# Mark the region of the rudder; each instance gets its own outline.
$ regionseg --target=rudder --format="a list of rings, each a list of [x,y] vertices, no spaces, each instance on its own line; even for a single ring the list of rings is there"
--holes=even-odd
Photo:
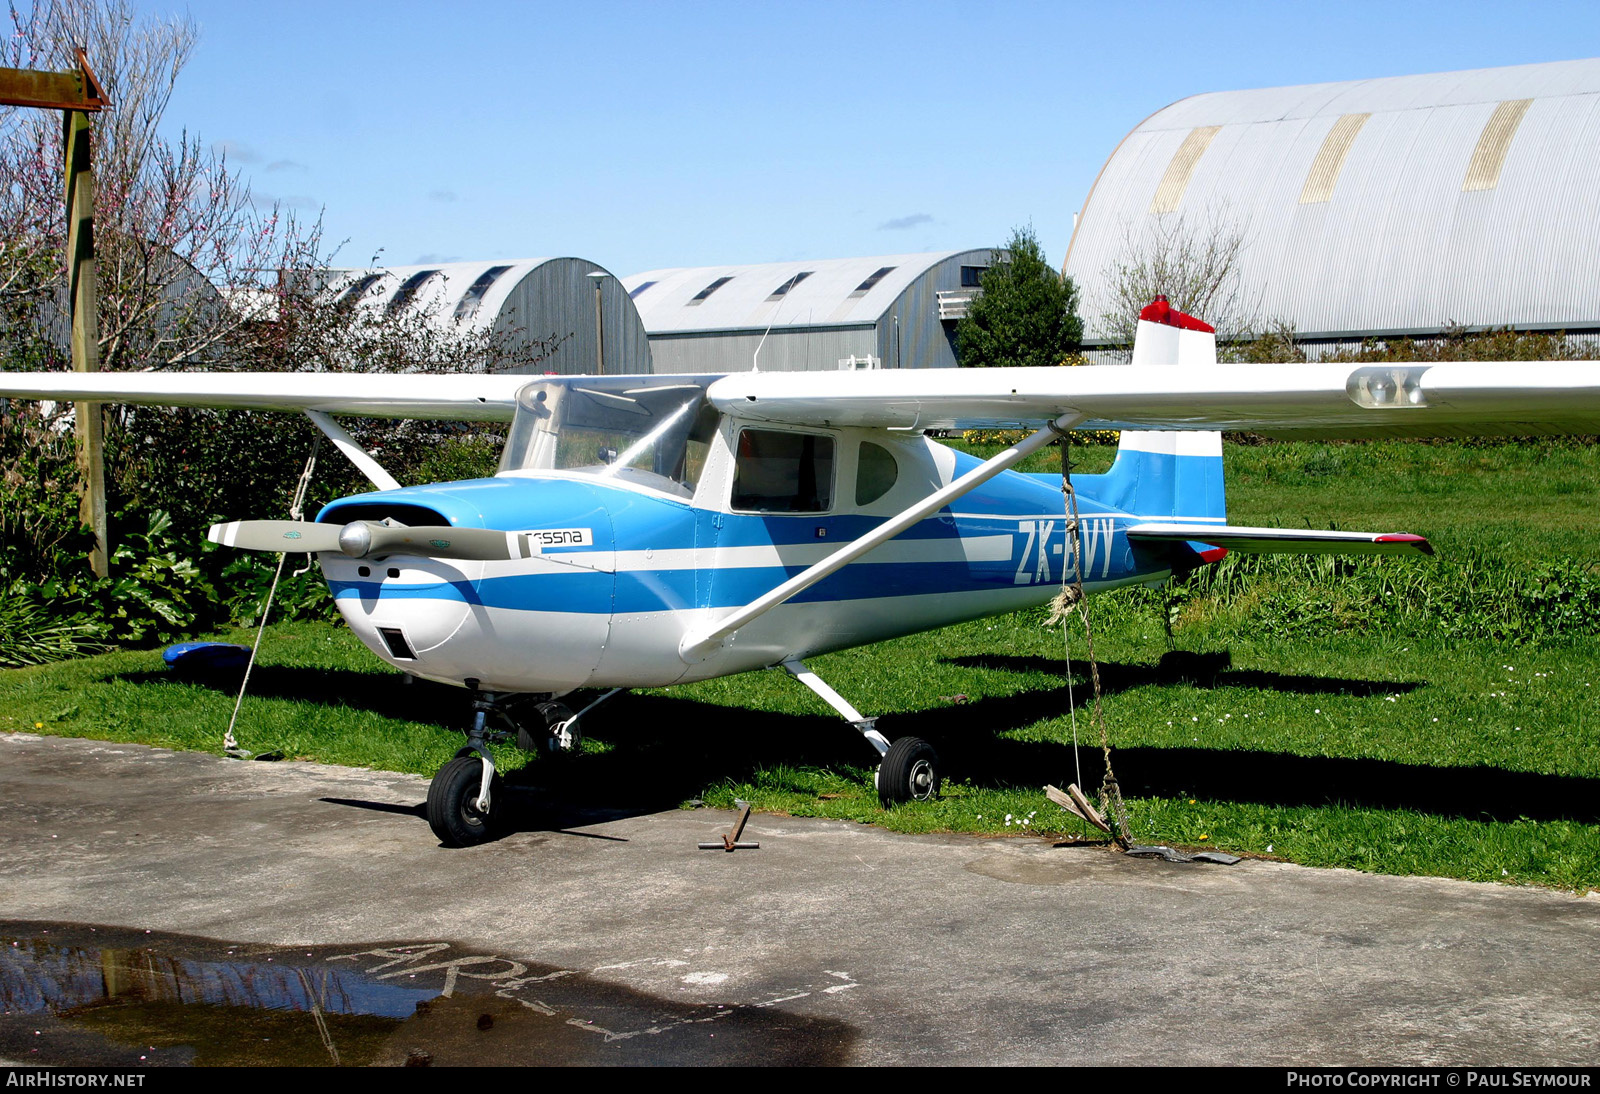
[[[1226,522],[1226,504],[1220,433],[1203,431],[1123,431],[1116,461],[1104,476],[1096,476],[1091,494],[1100,502],[1142,518]],[[1200,366],[1216,364],[1214,328],[1170,307],[1164,296],[1160,296],[1140,313],[1133,350],[1133,366]]]

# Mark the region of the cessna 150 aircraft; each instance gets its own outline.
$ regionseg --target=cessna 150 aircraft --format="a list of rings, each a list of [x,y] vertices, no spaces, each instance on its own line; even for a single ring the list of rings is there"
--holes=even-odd
[[[1131,367],[625,376],[404,375],[201,373],[0,374],[0,397],[304,411],[379,488],[326,505],[313,521],[245,520],[212,528],[211,539],[237,548],[316,554],[343,618],[378,658],[410,674],[470,689],[475,711],[466,746],[432,780],[426,812],[435,834],[448,845],[476,844],[492,834],[497,785],[491,742],[571,747],[578,720],[557,700],[581,689],[657,687],[780,665],[829,703],[881,753],[876,787],[884,804],[935,796],[941,777],[935,750],[917,737],[887,741],[864,715],[805,667],[806,657],[1049,601],[1072,576],[1089,592],[1166,578],[1239,551],[1429,551],[1421,536],[1237,527],[1226,524],[1219,429],[1253,430],[1277,436],[1433,436],[1600,431],[1600,370],[1591,363],[1217,366],[1211,328],[1158,302],[1142,313]],[[401,487],[329,414],[512,422],[498,473],[490,479]],[[1077,476],[1075,530],[1058,478],[1006,469],[1073,428],[1125,430],[1116,462],[1106,474]],[[927,429],[1033,428],[1028,438],[984,462],[926,438]],[[509,706],[532,695],[542,724],[516,724]]]

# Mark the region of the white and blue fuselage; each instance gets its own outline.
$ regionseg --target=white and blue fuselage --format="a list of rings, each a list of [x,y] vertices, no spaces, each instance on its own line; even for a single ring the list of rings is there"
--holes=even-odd
[[[703,421],[688,459],[665,430],[677,415],[657,405],[635,429],[655,451],[634,457],[624,434],[591,466],[536,466],[590,458],[555,457],[557,428],[514,428],[506,463],[496,477],[356,495],[325,506],[317,521],[379,520],[533,533],[541,553],[512,561],[472,561],[398,556],[357,559],[325,551],[320,562],[343,618],[377,656],[413,675],[493,691],[561,694],[575,689],[661,686],[741,672],[1046,602],[1075,575],[1067,505],[1059,476],[1003,473],[736,631],[728,642],[692,663],[677,653],[682,637],[742,607],[976,466],[979,460],[919,435],[872,429],[781,430],[723,417]],[[1192,545],[1130,543],[1125,529],[1149,518],[1223,521],[1220,452],[1190,451],[1199,435],[1131,434],[1108,474],[1075,476],[1085,591],[1155,580],[1204,562]],[[575,388],[553,379],[536,409],[598,399],[603,380]],[[636,388],[608,398],[649,400]]]

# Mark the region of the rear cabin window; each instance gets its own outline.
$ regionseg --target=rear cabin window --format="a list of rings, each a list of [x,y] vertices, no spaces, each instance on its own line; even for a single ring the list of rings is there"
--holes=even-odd
[[[746,429],[739,434],[731,508],[736,510],[787,513],[823,512],[831,508],[834,459],[834,440],[829,436],[764,430]]]
[[[855,501],[858,506],[863,506],[875,501],[887,494],[897,481],[897,464],[893,455],[886,448],[870,442],[862,442],[859,449],[855,495]]]

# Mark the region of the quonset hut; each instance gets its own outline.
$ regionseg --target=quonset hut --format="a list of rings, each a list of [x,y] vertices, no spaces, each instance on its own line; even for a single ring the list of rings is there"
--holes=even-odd
[[[1062,270],[1083,288],[1087,347],[1106,344],[1109,269],[1180,218],[1185,232],[1238,234],[1240,299],[1259,324],[1286,321],[1313,349],[1384,337],[1437,335],[1453,325],[1596,334],[1600,323],[1600,59],[1198,95],[1178,101],[1146,119],[1124,138],[1104,166],[1080,214]]]
[[[649,374],[652,370],[649,344],[639,314],[618,279],[593,262],[578,258],[565,257],[482,262],[462,262],[339,271],[330,291],[360,307],[383,309],[391,314],[409,310],[441,325],[498,332],[508,345],[530,346],[534,341],[557,340],[553,353],[532,364],[495,368],[491,371],[574,374]]]
[[[955,367],[954,330],[991,259],[991,249],[746,265],[664,269],[626,276],[622,281],[642,317],[657,372],[681,373],[750,371],[758,345],[760,371],[830,370],[844,368]]]

